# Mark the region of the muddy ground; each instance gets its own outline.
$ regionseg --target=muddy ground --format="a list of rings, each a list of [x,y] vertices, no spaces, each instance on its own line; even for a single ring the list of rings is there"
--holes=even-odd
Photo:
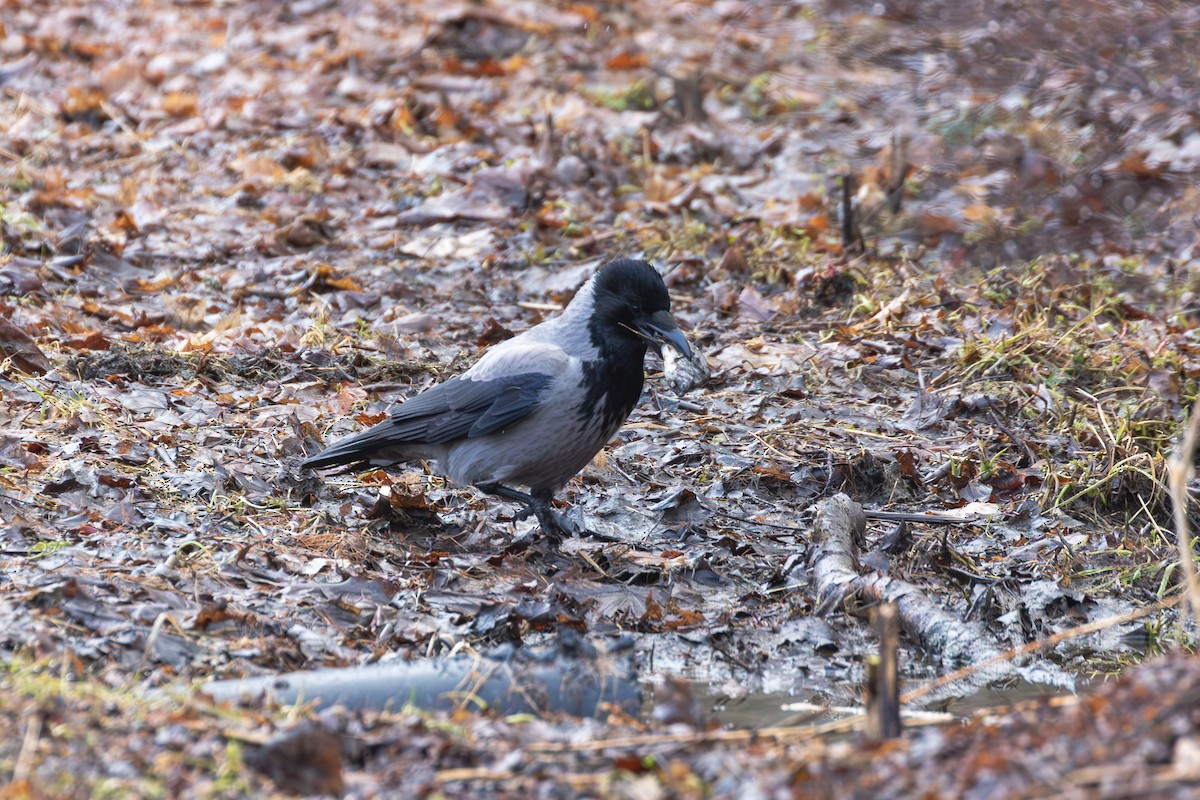
[[[246,796],[289,791],[367,796],[805,796],[1034,796],[1048,787],[1187,792],[1194,697],[1185,692],[1109,738],[1114,753],[1061,748],[1168,686],[1198,679],[1186,658],[1162,662],[1081,702],[1070,696],[1013,714],[1054,715],[1057,727],[987,745],[991,721],[869,745],[849,722],[819,730],[784,702],[859,707],[864,659],[877,648],[863,610],[821,602],[812,568],[813,504],[842,491],[870,510],[942,515],[936,522],[870,521],[858,566],[909,584],[1000,650],[1154,605],[1177,591],[1165,462],[1197,391],[1196,268],[1200,12],[1188,4],[738,3],[30,2],[0,4],[0,286],[5,364],[0,381],[0,721],[0,777],[9,796]],[[489,345],[552,315],[601,262],[643,256],[664,271],[678,317],[713,371],[707,386],[677,395],[652,358],[646,396],[618,437],[560,496],[587,525],[622,541],[546,543],[512,506],[447,483],[425,468],[320,477],[297,468],[301,456],[380,419],[390,405],[466,367]],[[195,691],[202,682],[322,668],[480,657],[520,661],[528,650],[573,676],[613,668],[646,694],[642,704],[589,719],[490,709],[359,711],[214,706]],[[1192,642],[1166,607],[1022,658],[1019,669],[926,696],[928,708],[987,706],[1015,684],[1049,695],[1097,683],[1156,652]],[[910,689],[962,664],[907,637],[901,676]],[[953,753],[991,761],[955,779]]]

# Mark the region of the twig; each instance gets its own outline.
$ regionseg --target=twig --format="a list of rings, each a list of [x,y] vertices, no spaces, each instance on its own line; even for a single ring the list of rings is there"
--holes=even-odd
[[[741,728],[728,730],[638,734],[608,739],[597,739],[574,742],[534,742],[526,746],[526,751],[551,753],[560,752],[590,752],[613,748],[629,748],[656,745],[689,744],[724,742],[745,743],[761,740],[780,741],[801,741],[813,739],[829,733],[844,733],[860,727],[865,723],[865,715],[860,714],[818,725],[804,726],[783,726],[748,729]]]
[[[970,517],[959,516],[952,514],[941,514],[934,512],[892,512],[879,510],[863,509],[863,513],[868,520],[919,523],[934,525],[944,524],[949,525],[969,525],[984,521],[988,518],[986,514],[980,513]]]
[[[939,514],[935,512],[895,512],[867,509],[863,509],[863,513],[867,520],[881,521],[922,523],[932,525],[970,525],[983,521],[988,518],[983,513],[970,517],[963,517],[950,514]],[[808,530],[811,526],[799,525],[787,525],[756,520],[702,504],[701,505],[707,510],[720,517],[748,524],[788,531]],[[811,505],[795,513],[797,516],[808,511]],[[768,509],[780,514],[785,514],[781,509]]]
[[[1189,599],[1193,621],[1200,619],[1200,582],[1197,577],[1187,517],[1188,495],[1187,484],[1194,471],[1193,460],[1200,421],[1200,398],[1198,398],[1191,415],[1185,435],[1175,454],[1168,463],[1168,477],[1181,566]]]
[[[531,784],[537,782],[537,777],[527,773],[508,770],[500,771],[493,768],[453,768],[439,771],[435,778],[440,782],[470,782],[503,783],[512,785]],[[606,770],[598,773],[570,773],[555,776],[556,783],[564,784],[576,790],[587,790],[602,786],[611,776],[611,771]]]
[[[1025,457],[1025,466],[1033,465],[1036,461],[1036,457],[1032,450],[1024,440],[1020,438],[1001,420],[996,403],[989,396],[987,400],[989,415],[994,425],[995,425],[1017,446],[1021,448]]]
[[[715,515],[727,519],[753,525],[766,527],[785,531],[798,532],[796,531],[807,530],[807,526],[787,525],[756,520],[719,509],[708,508]]]
[[[867,734],[869,738],[880,739],[899,738],[901,731],[901,721],[898,685],[898,655],[900,624],[897,603],[887,600],[875,608],[873,612],[879,643],[879,652],[868,658],[866,665],[867,680],[864,688],[867,708]]]
[[[43,719],[40,713],[34,713],[27,721],[25,732],[20,750],[15,765],[10,786],[28,780],[34,766],[34,761],[36,754],[37,745],[43,725]]]

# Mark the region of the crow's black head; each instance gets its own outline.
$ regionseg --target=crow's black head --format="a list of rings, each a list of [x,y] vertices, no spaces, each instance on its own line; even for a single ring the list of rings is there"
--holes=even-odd
[[[601,349],[619,348],[638,355],[643,354],[648,345],[659,351],[664,343],[690,358],[690,350],[685,338],[670,313],[670,298],[661,276],[647,261],[620,259],[604,265],[595,276],[592,315],[593,338]]]

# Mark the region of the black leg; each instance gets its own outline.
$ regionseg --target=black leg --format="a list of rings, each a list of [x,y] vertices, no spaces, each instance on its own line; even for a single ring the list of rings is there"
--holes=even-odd
[[[518,514],[517,519],[524,519],[532,514],[536,516],[544,534],[559,539],[565,536],[578,536],[592,533],[553,509],[552,502],[552,495],[548,493],[529,494],[495,483],[476,485],[480,490],[499,497],[521,503],[526,507]]]
[[[536,503],[535,498],[531,495],[502,485],[498,483],[489,483],[485,484],[477,484],[477,488],[487,493],[520,503],[526,507],[520,519],[526,518],[533,510]]]

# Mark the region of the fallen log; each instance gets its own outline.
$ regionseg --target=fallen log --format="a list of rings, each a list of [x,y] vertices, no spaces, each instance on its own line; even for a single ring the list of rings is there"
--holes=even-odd
[[[1073,689],[1075,679],[1054,666],[1019,667],[1002,657],[1004,652],[987,629],[978,623],[964,621],[939,606],[924,589],[876,570],[862,571],[857,558],[858,546],[865,529],[865,516],[862,507],[843,493],[820,502],[813,527],[813,539],[816,545],[810,560],[814,591],[818,601],[817,615],[824,615],[838,608],[854,613],[884,602],[896,603],[902,631],[928,654],[943,663],[955,667],[993,661],[975,676],[975,685],[1016,673],[1032,682]]]

